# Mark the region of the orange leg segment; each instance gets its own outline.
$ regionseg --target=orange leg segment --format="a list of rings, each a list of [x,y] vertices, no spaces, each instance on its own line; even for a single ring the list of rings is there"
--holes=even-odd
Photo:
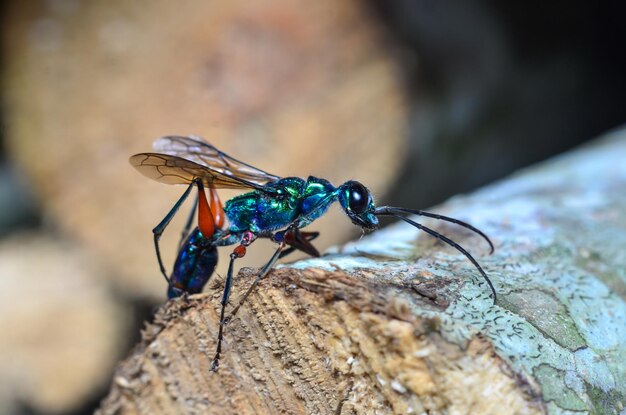
[[[220,199],[216,190],[211,187],[210,189],[211,207],[215,226],[216,225],[220,230],[223,226],[225,221],[225,213]]]
[[[202,183],[199,180],[197,184],[198,188],[198,226],[201,232],[205,238],[211,238],[215,231],[215,222],[214,215],[209,205]]]

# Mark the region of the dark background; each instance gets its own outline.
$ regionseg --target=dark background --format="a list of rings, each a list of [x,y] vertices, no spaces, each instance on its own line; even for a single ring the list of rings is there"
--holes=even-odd
[[[504,176],[518,169],[569,149],[623,123],[626,119],[626,56],[624,52],[626,44],[625,5],[619,2],[539,2],[401,0],[392,2],[374,1],[372,5],[394,34],[394,41],[410,51],[403,56],[408,91],[413,101],[410,134],[411,156],[405,161],[401,178],[389,198],[403,206],[429,206],[459,192],[465,192]],[[420,184],[419,200],[403,189],[411,182]]]

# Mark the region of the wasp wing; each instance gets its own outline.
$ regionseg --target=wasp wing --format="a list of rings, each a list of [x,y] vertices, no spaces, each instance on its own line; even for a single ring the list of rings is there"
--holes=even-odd
[[[264,190],[262,186],[256,183],[231,175],[174,155],[154,153],[140,153],[130,157],[129,161],[138,171],[147,177],[162,183],[169,184],[188,184],[197,179],[201,179],[204,185],[211,188],[234,189],[251,189]]]
[[[221,151],[201,138],[192,136],[164,136],[154,141],[153,146],[156,152],[180,157],[208,167],[213,171],[217,171],[227,176],[240,178],[246,181],[261,185],[280,179],[280,177],[266,172],[234,158]]]

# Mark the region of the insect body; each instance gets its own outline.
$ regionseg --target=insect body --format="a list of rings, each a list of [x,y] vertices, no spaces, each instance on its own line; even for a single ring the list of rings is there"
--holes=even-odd
[[[193,294],[201,292],[205,284],[213,273],[218,260],[218,256],[217,247],[211,239],[206,239],[197,227],[189,235],[182,246],[176,260],[168,286],[168,298],[174,298],[186,294]]]
[[[297,249],[314,256],[320,255],[311,242],[319,233],[300,231],[324,214],[334,202],[338,202],[353,223],[365,230],[373,230],[379,227],[378,216],[394,216],[452,246],[468,258],[487,282],[495,303],[497,294],[491,282],[479,264],[463,247],[435,231],[404,216],[410,213],[454,223],[476,232],[488,242],[493,253],[493,245],[487,236],[475,227],[456,219],[424,211],[386,206],[376,207],[370,192],[363,184],[352,180],[335,187],[325,179],[310,177],[306,180],[295,177],[281,178],[258,169],[229,156],[199,138],[193,137],[168,136],[155,140],[154,147],[157,152],[135,154],[129,161],[143,174],[157,181],[170,184],[188,184],[187,189],[168,214],[153,230],[156,254],[161,271],[168,283],[168,297],[172,298],[187,294],[200,292],[213,273],[217,260],[217,246],[236,245],[231,253],[221,304],[220,322],[216,351],[211,370],[218,370],[225,321],[225,308],[228,303],[232,284],[234,262],[246,254],[247,247],[260,237],[270,239],[278,245],[274,254],[261,269],[255,280],[230,314],[232,318],[250,293],[280,258]],[[171,277],[167,275],[160,256],[159,237],[195,186],[198,190],[197,201],[183,232],[178,255]],[[223,207],[216,192],[217,188],[244,189],[248,192],[228,200]],[[198,226],[189,232],[197,208]],[[206,197],[205,189],[209,190],[210,200]]]

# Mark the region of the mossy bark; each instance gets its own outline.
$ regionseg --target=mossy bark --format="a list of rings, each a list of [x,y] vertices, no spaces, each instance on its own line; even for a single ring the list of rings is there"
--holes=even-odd
[[[227,328],[224,356],[218,373],[209,372],[217,328],[221,282],[217,280],[206,294],[165,304],[146,328],[141,342],[129,358],[119,366],[109,395],[102,403],[100,413],[141,413],[292,414],[441,413],[510,414],[543,413],[620,413],[626,405],[626,167],[626,133],[616,133],[589,146],[530,169],[466,197],[458,197],[434,210],[473,223],[491,236],[497,252],[489,257],[481,239],[461,228],[432,221],[425,222],[470,249],[488,273],[500,296],[494,306],[485,283],[469,262],[457,252],[403,224],[390,227],[318,258],[284,265],[270,273]],[[232,302],[251,284],[255,270],[245,269],[238,274]]]

